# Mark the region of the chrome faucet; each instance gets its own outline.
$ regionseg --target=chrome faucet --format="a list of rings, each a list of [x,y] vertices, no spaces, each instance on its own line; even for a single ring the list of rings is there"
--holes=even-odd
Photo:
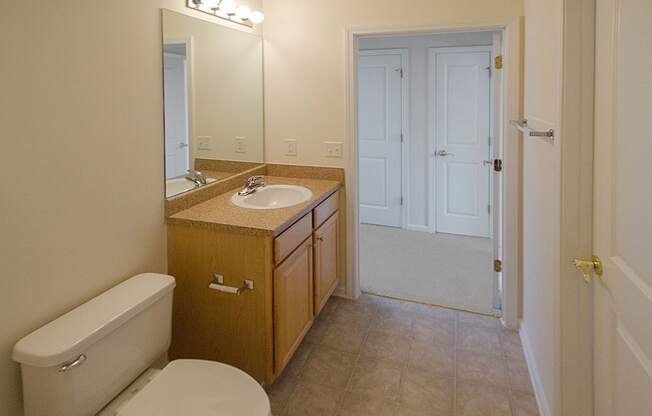
[[[185,176],[185,180],[186,179],[193,182],[198,186],[204,185],[207,183],[205,175],[201,172],[189,169],[188,171],[188,175]]]
[[[238,192],[238,195],[243,196],[249,195],[255,192],[260,188],[264,187],[266,184],[264,176],[260,175],[256,175],[248,178],[246,186],[242,190]]]

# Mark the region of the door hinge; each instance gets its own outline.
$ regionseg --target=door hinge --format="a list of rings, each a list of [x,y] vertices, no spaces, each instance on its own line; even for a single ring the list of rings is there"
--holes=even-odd
[[[502,261],[498,259],[495,259],[494,262],[494,271],[497,272],[502,272]]]
[[[503,171],[502,170],[502,160],[500,159],[494,159],[494,164],[493,162],[494,167],[494,171],[499,172]]]
[[[497,55],[495,58],[495,68],[498,69],[502,69],[503,67],[503,56],[501,55]]]
[[[397,68],[396,70],[399,74],[402,79],[404,77],[404,73],[403,68]]]
[[[404,197],[400,197],[400,205],[403,206],[404,204]]]
[[[488,214],[492,213],[491,212],[491,205],[488,205],[487,208]]]
[[[400,140],[402,144],[404,141],[404,135],[402,132],[400,135]]]

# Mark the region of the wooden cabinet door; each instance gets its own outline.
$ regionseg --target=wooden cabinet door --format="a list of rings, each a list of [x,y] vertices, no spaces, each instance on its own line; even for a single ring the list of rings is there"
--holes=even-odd
[[[315,232],[314,252],[315,256],[314,283],[314,300],[315,316],[319,313],[332,293],[335,289],[338,281],[337,277],[338,267],[338,213],[335,213],[320,227]]]
[[[312,282],[313,276],[312,247],[311,240],[307,239],[274,270],[274,333],[275,359],[274,368],[277,376],[281,373],[312,324],[313,320],[313,291]]]

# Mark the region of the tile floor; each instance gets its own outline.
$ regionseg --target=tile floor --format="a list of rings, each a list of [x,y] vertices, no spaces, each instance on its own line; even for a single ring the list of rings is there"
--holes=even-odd
[[[280,378],[267,388],[274,416],[351,416],[539,416],[518,334],[501,327],[498,320],[490,317],[363,294],[357,302],[332,297]]]

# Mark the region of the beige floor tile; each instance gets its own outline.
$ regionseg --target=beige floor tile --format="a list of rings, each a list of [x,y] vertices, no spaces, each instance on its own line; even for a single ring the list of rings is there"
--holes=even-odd
[[[457,382],[457,391],[456,416],[512,416],[510,405],[509,394],[507,389],[482,383],[464,382]]]
[[[289,399],[297,384],[297,377],[290,376],[284,372],[279,378],[277,378],[273,384],[265,388],[269,398],[272,412],[276,416],[282,414],[287,404]]]
[[[291,377],[298,377],[304,367],[310,353],[316,345],[309,342],[302,342],[294,354],[291,360],[286,367],[282,373]]]
[[[368,397],[374,397],[389,401],[395,401],[398,397],[401,378],[401,370],[402,366],[392,361],[364,358],[360,358],[357,363],[350,380],[347,389],[361,395]]]
[[[491,329],[480,326],[465,324],[459,324],[457,330],[457,348],[461,350],[466,350],[479,352],[499,356],[503,356],[503,351],[500,339],[499,331],[495,329]]]
[[[408,356],[410,345],[409,338],[398,334],[389,334],[377,331],[370,331],[363,345],[361,353],[362,357],[369,358],[385,359],[396,362],[405,362]]]
[[[455,327],[454,322],[445,320],[441,321],[434,321],[417,319],[413,324],[410,336],[413,341],[427,343],[444,347],[453,347],[455,340]]]
[[[320,344],[331,347],[344,352],[359,353],[361,349],[369,329],[365,326],[359,327],[352,323],[344,324],[337,322],[332,322],[327,327],[321,339]]]
[[[427,411],[434,415],[448,416],[453,414],[454,378],[442,377],[426,371],[412,368],[406,368],[403,372],[399,401],[399,409],[409,409],[415,412]]]
[[[302,381],[297,386],[290,398],[282,416],[331,416],[335,415],[345,392],[342,390],[319,384]]]
[[[368,328],[371,324],[375,314],[374,310],[363,307],[352,306],[348,303],[345,304],[341,304],[336,308],[331,316],[329,316],[329,320],[332,322],[343,325],[352,325],[359,328]]]
[[[539,416],[538,406],[534,395],[530,393],[512,391],[510,395],[512,408],[515,416]]]
[[[301,380],[314,383],[317,383],[335,388],[343,388],[345,387],[352,372],[357,359],[356,354],[347,353],[328,347],[321,345],[317,345],[310,354],[302,372]]]
[[[423,370],[435,375],[447,377],[453,377],[454,373],[454,351],[452,345],[446,346],[426,342],[414,341],[411,346],[408,357],[408,366],[412,368]]]
[[[415,316],[411,313],[399,310],[392,310],[383,310],[378,312],[374,317],[371,324],[371,330],[392,334],[397,334],[408,337],[410,333]]]
[[[457,376],[459,380],[470,381],[480,381],[490,383],[504,387],[508,387],[507,368],[503,357],[462,350],[458,350],[456,355],[457,359]]]
[[[371,396],[351,391],[345,393],[344,399],[339,414],[341,416],[395,416],[396,410],[396,402],[394,401],[375,396]]]
[[[457,311],[458,323],[468,325],[472,325],[479,326],[487,328],[496,329],[500,329],[500,323],[499,319],[495,317],[461,311]]]
[[[318,317],[314,322],[311,328],[306,335],[303,342],[318,344],[320,343],[327,328],[329,324],[330,320],[324,318]]]
[[[533,389],[529,373],[527,366],[525,362],[521,362],[514,360],[507,360],[507,365],[510,385],[513,390],[516,390],[529,393],[533,393]]]

